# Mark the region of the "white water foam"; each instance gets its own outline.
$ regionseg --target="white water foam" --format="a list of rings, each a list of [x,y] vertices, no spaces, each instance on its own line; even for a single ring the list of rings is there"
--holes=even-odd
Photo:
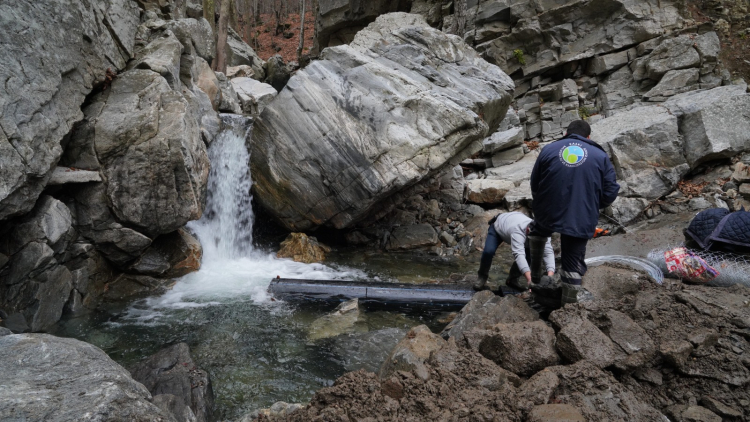
[[[365,277],[360,270],[336,269],[320,264],[307,264],[295,262],[289,259],[279,259],[273,254],[253,249],[252,240],[253,217],[250,191],[252,184],[249,168],[249,154],[245,143],[251,129],[240,119],[223,116],[224,124],[231,127],[221,132],[209,148],[211,171],[209,175],[207,205],[203,217],[198,221],[188,223],[188,228],[194,232],[203,246],[202,269],[179,279],[173,288],[161,296],[145,299],[136,303],[127,310],[120,322],[155,324],[166,310],[208,306],[237,301],[251,301],[258,304],[270,304],[267,288],[272,278],[279,276],[286,278],[325,279],[348,279]]]

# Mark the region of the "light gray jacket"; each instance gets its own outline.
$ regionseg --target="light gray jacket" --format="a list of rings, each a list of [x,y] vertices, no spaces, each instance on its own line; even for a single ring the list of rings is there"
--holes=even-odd
[[[526,258],[525,247],[527,237],[526,230],[532,219],[519,212],[511,212],[498,215],[493,227],[503,241],[511,246],[511,250],[517,265],[522,274],[531,270]],[[546,271],[555,271],[555,264],[553,248],[552,249],[550,238],[547,238],[543,255]]]

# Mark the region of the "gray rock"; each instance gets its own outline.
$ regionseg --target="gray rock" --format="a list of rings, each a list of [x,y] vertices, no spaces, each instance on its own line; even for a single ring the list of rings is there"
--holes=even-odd
[[[87,108],[86,114],[89,125],[83,125],[75,135],[90,139],[96,149],[106,180],[106,193],[113,213],[117,219],[153,236],[173,231],[200,217],[203,211],[209,163],[202,135],[201,113],[211,112],[218,119],[208,102],[207,109],[201,110],[192,91],[185,89],[183,94],[172,89],[163,77],[151,70],[133,69],[119,76],[106,91],[96,96]],[[195,89],[206,99],[202,91]]]
[[[175,418],[177,422],[197,422],[197,419],[191,408],[183,402],[183,400],[171,394],[161,394],[153,396],[152,402],[166,413],[171,415]]]
[[[515,187],[507,192],[504,197],[504,201],[507,208],[512,211],[525,206],[531,207],[533,200],[529,179],[521,182],[519,186]]]
[[[615,346],[609,338],[587,319],[578,319],[563,326],[557,336],[556,348],[566,360],[573,362],[577,362],[581,360],[587,360],[598,367],[603,368],[612,365],[615,361],[617,357]]]
[[[703,407],[699,406],[690,406],[680,414],[681,420],[685,422],[721,422],[722,418],[709,410]]]
[[[151,402],[151,395],[143,385],[133,380],[127,371],[108,357],[103,351],[92,345],[71,338],[60,338],[44,334],[19,334],[0,337],[0,385],[5,386],[0,401],[0,420],[46,420],[50,421],[93,420],[111,420],[114,415],[121,420],[158,421],[175,421]]]
[[[184,343],[178,343],[156,353],[130,368],[130,372],[134,379],[142,383],[153,395],[170,394],[174,396],[190,408],[199,422],[204,422],[212,419],[214,398],[210,378],[207,372],[197,367],[191,357],[189,347]]]
[[[165,27],[171,30],[183,45],[186,50],[210,63],[214,58],[216,54],[216,48],[213,31],[209,22],[205,19],[201,17],[196,19],[190,18],[167,21]]]
[[[437,245],[439,242],[438,235],[432,227],[427,223],[400,227],[396,227],[391,233],[387,248],[389,250],[404,250]]]
[[[237,94],[242,110],[245,114],[256,116],[261,113],[266,106],[277,96],[278,92],[270,84],[263,83],[251,78],[245,77],[236,77],[229,81],[234,90]]]
[[[123,227],[114,216],[108,206],[105,185],[96,183],[84,186],[76,192],[74,203],[70,204],[75,215],[78,230],[85,238],[92,242],[101,253],[109,260],[115,264],[124,264],[138,257],[151,243],[152,239],[130,228]]]
[[[672,113],[680,118],[680,131],[684,138],[686,159],[692,169],[704,162],[733,156],[748,150],[750,146],[750,120],[743,116],[750,115],[750,94],[745,92],[746,86],[724,86],[706,91],[691,92],[678,95],[671,98],[663,105]]]
[[[638,90],[638,84],[635,80],[631,71],[628,67],[623,67],[618,70],[607,77],[598,85],[598,91],[597,98],[600,110],[607,116],[613,115],[613,111],[629,106],[639,99]]]
[[[421,325],[411,329],[404,339],[397,344],[381,367],[379,373],[379,377],[384,380],[388,378],[397,371],[403,371],[412,372],[421,379],[426,380],[429,378],[429,372],[425,363],[433,352],[438,350],[444,346],[446,342],[438,335],[432,333],[427,326]]]
[[[518,126],[517,127],[513,127],[501,132],[496,132],[494,133],[483,141],[483,153],[490,154],[503,150],[517,146],[522,145],[524,140],[524,132],[522,127]]]
[[[673,39],[669,39],[663,42],[648,55],[645,60],[645,67],[648,78],[657,81],[670,70],[684,69],[694,67],[700,67],[701,62],[701,58],[699,53],[694,46],[695,42],[689,35],[684,35]]]
[[[521,160],[509,165],[500,167],[487,169],[485,172],[487,180],[503,180],[512,182],[514,186],[518,186],[524,181],[528,181],[530,178],[531,172],[538,156],[538,151],[532,151],[524,156]]]
[[[230,81],[222,72],[216,72],[216,76],[218,81],[221,92],[221,101],[218,107],[218,111],[227,113],[240,114],[243,112],[239,100],[238,95]]]
[[[542,321],[532,321],[495,325],[491,331],[486,331],[486,335],[479,344],[478,351],[485,357],[495,362],[500,366],[520,376],[528,376],[548,366],[554,365],[559,362],[559,357],[555,349],[555,337],[554,330]]]
[[[48,184],[52,186],[73,183],[102,182],[99,172],[72,168],[68,167],[55,167]]]
[[[492,156],[492,167],[498,167],[511,164],[519,160],[524,157],[524,148],[521,146],[516,147],[504,150],[497,153]]]
[[[476,180],[471,180],[466,183],[465,198],[468,201],[474,203],[498,204],[502,203],[506,193],[515,187],[513,182],[504,180],[484,179],[478,179]]]
[[[158,37],[152,41],[142,50],[138,53],[139,58],[131,66],[137,69],[147,69],[157,73],[163,77],[172,88],[176,89],[180,89],[180,68],[181,56],[184,48],[182,44],[171,31],[166,30]]]
[[[653,101],[664,101],[668,97],[694,89],[699,79],[699,69],[693,68],[694,69],[674,70],[668,71],[662,78],[656,86],[643,95],[644,100]]]
[[[335,310],[317,319],[310,324],[309,330],[307,338],[312,341],[328,338],[336,337],[346,333],[352,332],[361,315],[358,298],[354,298],[343,302],[337,306]]]
[[[137,4],[128,0],[114,0],[107,2],[57,0],[40,4],[31,0],[0,4],[0,54],[4,61],[0,76],[5,82],[0,90],[0,160],[0,220],[30,211],[49,178],[62,153],[60,142],[75,122],[82,118],[80,108],[95,83],[103,81],[108,68],[114,71],[123,68],[133,52],[135,31],[138,24],[139,14]]]
[[[265,67],[265,63],[255,52],[249,45],[245,43],[242,39],[233,29],[229,28],[227,42],[227,64],[232,67],[236,66],[245,65],[250,66],[253,70],[253,78],[259,80],[264,80],[266,76]]]
[[[628,51],[623,51],[621,52],[609,54],[592,58],[588,67],[588,73],[592,75],[602,75],[600,74],[611,72],[624,66],[629,62]]]
[[[61,202],[49,196],[42,196],[33,210],[26,216],[9,224],[9,229],[5,228],[0,243],[0,251],[9,257],[9,262],[0,273],[0,307],[10,313],[21,313],[32,331],[45,331],[54,325],[62,315],[63,309],[72,289],[72,278],[70,270],[58,262],[61,255],[75,236],[75,230],[72,226],[72,217],[68,208]]]
[[[649,201],[643,198],[638,198],[618,197],[612,205],[611,204],[613,214],[612,215],[620,224],[627,225],[640,216],[643,211],[648,207]]]
[[[313,54],[317,54],[327,47],[350,43],[355,33],[366,26],[380,15],[391,12],[404,11],[399,9],[397,3],[391,1],[379,0],[360,3],[347,0],[321,0],[319,4],[316,18]],[[419,10],[419,4],[414,6]],[[413,13],[420,13],[416,9]]]
[[[322,225],[345,228],[366,217],[375,205],[411,186],[434,175],[447,166],[453,167],[476,150],[474,144],[496,129],[505,116],[511,98],[512,80],[495,66],[483,61],[472,49],[456,38],[429,27],[420,16],[397,13],[382,16],[358,34],[351,45],[327,48],[319,60],[298,71],[275,100],[264,109],[254,125],[251,159],[255,198],[290,230],[306,230]]]
[[[472,297],[471,301],[464,306],[458,314],[443,330],[441,334],[444,338],[453,337],[458,341],[462,340],[467,333],[474,329],[487,330],[500,323],[510,323],[539,320],[539,314],[533,310],[522,300],[514,296],[499,297],[487,289],[477,293]],[[472,342],[467,338],[469,348],[476,348],[477,344]]]
[[[592,138],[609,150],[619,180],[626,182],[620,194],[639,196],[648,199],[655,199],[672,191],[680,179],[688,172],[689,168],[683,152],[683,146],[677,118],[663,107],[651,106],[653,107],[641,107],[606,118],[592,125]]]
[[[291,75],[289,70],[280,55],[276,54],[268,59],[266,63],[266,77],[264,81],[273,87],[277,91],[281,91],[287,83]]]
[[[0,327],[0,337],[10,335],[14,333],[9,329],[4,327]]]
[[[175,278],[183,276],[200,268],[202,253],[202,248],[198,240],[191,234],[184,229],[180,229],[174,232],[158,236],[136,261],[131,265],[130,270],[136,273],[164,278]]]

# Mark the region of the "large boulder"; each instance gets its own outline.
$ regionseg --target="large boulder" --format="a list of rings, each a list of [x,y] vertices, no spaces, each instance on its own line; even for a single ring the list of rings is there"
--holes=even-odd
[[[212,421],[214,398],[210,378],[207,372],[197,367],[192,359],[188,345],[184,343],[178,343],[156,353],[130,368],[131,373],[134,379],[140,382],[153,394],[155,399],[160,395],[170,395],[175,397],[164,398],[168,401],[179,401],[177,405],[171,404],[170,407],[177,408],[189,407],[198,422]]]
[[[296,73],[276,99],[262,112],[254,126],[251,160],[255,198],[290,230],[308,230],[323,225],[345,228],[366,217],[375,204],[465,158],[462,152],[485,137],[497,128],[505,116],[513,87],[511,79],[498,68],[486,62],[458,38],[429,27],[421,16],[396,13],[382,16],[356,36],[352,44],[326,49],[318,60]]]
[[[126,61],[133,55],[135,34],[139,19],[139,10],[135,2],[130,0],[115,0],[104,2],[68,0],[58,0],[41,2],[23,0],[15,2],[5,2],[0,5],[0,54],[3,58],[0,77],[4,82],[0,88],[0,199],[0,220],[29,211],[49,179],[62,152],[60,142],[76,122],[83,118],[80,107],[94,86],[104,81],[108,70],[114,72],[125,67]]]
[[[175,421],[151,402],[151,394],[142,384],[134,380],[125,369],[113,361],[101,350],[90,344],[73,339],[56,337],[44,334],[19,334],[0,337],[0,391],[0,420],[30,420],[60,421],[83,420],[102,421],[106,420]]]
[[[544,368],[559,363],[559,357],[555,349],[555,331],[541,320],[536,321],[498,324],[488,331],[479,344],[478,349],[479,353],[506,369],[518,375],[529,376]]]
[[[16,319],[23,322],[33,331],[43,331],[52,327],[62,316],[64,306],[72,290],[73,276],[68,268],[61,264],[66,250],[76,235],[70,210],[61,202],[49,196],[43,195],[39,200],[32,212],[21,218],[12,221],[0,229],[0,253],[8,257],[8,263],[0,269],[0,308],[8,314],[17,314]]]
[[[427,326],[421,325],[411,329],[407,334],[406,337],[397,344],[381,367],[379,373],[380,379],[386,379],[398,371],[411,371],[418,377],[425,380],[430,376],[426,362],[430,357],[432,353],[440,349],[445,345],[445,341],[438,335],[431,332]]]
[[[265,63],[255,52],[249,45],[245,43],[239,35],[233,29],[229,28],[228,32],[226,53],[228,66],[233,67],[244,65],[252,67],[253,73],[253,78],[259,80],[264,80],[266,75],[265,68]]]
[[[469,302],[461,310],[458,314],[444,329],[441,334],[445,338],[454,337],[460,345],[464,335],[473,329],[489,329],[500,323],[512,323],[539,320],[539,314],[533,310],[521,299],[515,296],[498,297],[492,291],[487,290],[476,293]],[[472,346],[470,340],[468,346]]]
[[[488,59],[510,73],[518,72],[522,76],[532,76],[566,63],[622,50],[663,34],[679,25],[682,20],[679,14],[679,5],[677,1],[655,0],[640,1],[628,0],[617,0],[600,3],[577,0],[566,0],[530,2],[516,0],[506,1],[495,0],[482,2],[468,11],[468,16],[476,16],[476,28],[467,27],[468,37],[474,30],[478,34],[497,31],[489,37],[482,35],[476,48]],[[617,68],[616,63],[594,66],[594,70]],[[523,60],[519,60],[514,50],[521,50]],[[621,64],[622,60],[609,60]]]
[[[106,195],[112,211],[118,220],[152,236],[174,231],[202,215],[205,198],[209,165],[206,147],[201,137],[200,122],[197,110],[186,97],[171,87],[164,75],[151,70],[133,69],[119,76],[108,90],[95,97],[86,109],[86,123],[73,135],[92,142],[106,178]],[[163,66],[163,72],[168,73],[168,66]]]
[[[750,113],[750,95],[745,84],[714,88],[707,91],[697,91],[677,95],[669,99],[664,105],[673,114],[679,117],[680,125],[680,132],[684,138],[686,160],[692,169],[702,163],[713,160],[732,157],[740,153],[750,150],[750,121],[747,117]]]
[[[599,121],[592,125],[592,139],[604,146],[611,156],[618,178],[623,186],[621,193],[630,196],[638,196],[652,200],[673,191],[678,181],[690,170],[683,151],[683,144],[678,125],[678,119],[665,108],[657,106],[636,108]]]
[[[321,0],[318,4],[315,26],[314,53],[318,53],[326,47],[347,44],[352,41],[356,33],[372,22],[380,15],[391,12],[408,11],[406,1],[379,0],[362,2],[355,0]]]

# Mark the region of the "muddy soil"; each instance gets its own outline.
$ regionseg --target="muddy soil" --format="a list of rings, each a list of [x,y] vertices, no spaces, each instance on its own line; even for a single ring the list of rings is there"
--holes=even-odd
[[[430,374],[424,379],[411,372],[400,371],[384,380],[367,371],[351,372],[338,379],[333,386],[320,390],[307,407],[275,420],[306,421],[464,421],[521,421],[558,411],[573,412],[578,420],[647,421],[664,420],[681,421],[702,420],[749,421],[750,415],[750,289],[743,287],[718,288],[690,285],[668,279],[661,285],[654,284],[645,274],[628,268],[605,265],[591,269],[584,282],[598,297],[594,301],[566,306],[552,313],[547,323],[555,329],[559,343],[561,326],[578,320],[608,341],[613,364],[602,364],[584,357],[574,362],[558,348],[563,364],[548,367],[526,378],[505,370],[480,354],[451,339],[425,362]],[[572,346],[598,353],[597,344],[586,344],[587,338]]]

